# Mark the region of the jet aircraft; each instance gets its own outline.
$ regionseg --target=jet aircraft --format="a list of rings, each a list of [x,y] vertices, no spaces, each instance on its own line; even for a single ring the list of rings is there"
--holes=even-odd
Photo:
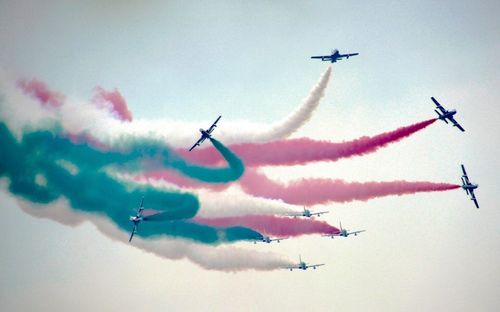
[[[348,59],[350,56],[354,56],[359,55],[359,53],[345,54],[340,54],[340,52],[336,49],[334,50],[332,50],[331,55],[319,56],[311,56],[311,59],[320,59],[323,61],[331,61],[329,62],[334,63],[338,60],[342,60],[344,57]]]
[[[130,216],[129,220],[133,223],[133,227],[131,235],[129,239],[129,241],[130,243],[135,233],[137,233],[138,226],[141,221],[145,220],[144,216],[143,215],[144,207],[143,205],[144,201],[144,197],[142,197],[140,205],[138,208],[135,216]]]
[[[312,267],[314,270],[317,267],[325,265],[326,264],[307,264],[306,262],[302,261],[300,254],[299,256],[299,263],[296,265],[295,265],[284,267],[284,269],[288,269],[291,271],[295,270],[293,269],[303,270],[307,270],[307,269]]]
[[[331,237],[332,239],[336,236],[344,237],[348,237],[348,236],[353,234],[353,235],[357,236],[357,234],[365,231],[366,230],[362,230],[350,232],[346,229],[342,228],[341,221],[340,223],[340,230],[338,233],[334,233],[330,234],[322,235],[323,236]]]
[[[220,115],[210,127],[209,129],[205,130],[201,128],[199,130],[201,134],[201,138],[188,150],[191,151],[196,147],[201,145],[200,144],[204,142],[207,138],[211,138],[211,134],[217,126],[217,122],[221,119],[221,117]]]
[[[276,241],[278,243],[282,240],[288,239],[286,238],[272,238],[268,236],[262,234],[262,238],[259,240],[254,241],[254,244],[258,243],[256,242],[270,243],[274,241]]]
[[[462,180],[462,187],[471,198],[472,202],[473,200],[476,207],[477,208],[479,208],[479,206],[476,198],[474,192],[474,190],[478,188],[478,184],[474,184],[470,182],[464,166],[462,163],[461,167],[462,167],[463,174],[461,178]]]
[[[295,219],[297,216],[301,217],[305,217],[310,218],[315,215],[320,216],[321,214],[325,214],[330,212],[329,211],[311,212],[311,210],[307,209],[304,206],[303,210],[304,209],[300,214],[296,213],[294,214],[290,214],[291,217],[292,215]]]
[[[463,132],[466,130],[455,120],[453,116],[458,112],[454,109],[449,111],[444,108],[434,97],[431,97],[431,100],[436,104],[437,108],[435,111],[438,115],[440,120],[443,120],[446,124],[449,121],[456,127],[462,131]]]

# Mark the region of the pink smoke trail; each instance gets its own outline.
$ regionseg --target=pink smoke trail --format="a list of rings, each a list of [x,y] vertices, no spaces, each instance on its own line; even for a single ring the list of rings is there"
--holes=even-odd
[[[378,149],[407,137],[425,128],[435,122],[438,119],[431,119],[411,125],[403,127],[371,137],[366,136],[350,141],[338,143],[334,143],[327,141],[319,141],[306,138],[283,140],[259,144],[255,143],[246,143],[232,145],[228,147],[243,160],[246,166],[285,165],[295,165],[315,161],[335,161],[339,159],[344,158],[363,155],[377,151]],[[177,152],[192,161],[208,165],[222,162],[221,157],[212,148],[207,148],[188,152],[182,149]]]
[[[95,88],[95,95],[92,100],[95,103],[100,107],[109,109],[117,118],[123,121],[132,121],[132,114],[129,110],[125,99],[117,89],[110,91],[105,90],[99,86]]]
[[[50,89],[47,84],[42,81],[35,79],[28,80],[24,79],[17,80],[17,86],[26,94],[38,100],[43,106],[55,108],[61,107],[64,101],[64,96],[57,92]]]
[[[330,225],[326,222],[313,219],[282,217],[263,215],[249,215],[245,216],[228,217],[214,218],[201,218],[197,217],[193,219],[194,222],[218,227],[242,226],[247,227],[270,236],[281,237],[297,236],[307,234],[328,234],[339,233],[339,229]]]
[[[397,181],[385,182],[346,182],[342,180],[320,179],[304,179],[293,181],[285,185],[279,183],[271,180],[264,175],[254,170],[247,170],[240,181],[240,185],[245,192],[254,196],[272,199],[280,199],[289,204],[308,205],[321,204],[333,201],[336,202],[349,202],[355,200],[367,201],[374,198],[393,195],[413,194],[419,192],[423,192],[444,191],[459,188],[459,185],[446,183],[420,182]]]

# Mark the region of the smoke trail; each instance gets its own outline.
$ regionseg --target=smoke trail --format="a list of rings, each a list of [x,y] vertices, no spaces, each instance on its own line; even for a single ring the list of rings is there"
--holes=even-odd
[[[154,238],[145,240],[135,236],[133,247],[137,248],[163,258],[172,260],[187,259],[205,269],[232,272],[251,270],[267,271],[279,269],[294,263],[290,260],[273,252],[262,252],[229,246],[216,246],[197,244],[188,240],[180,239]],[[128,236],[123,234],[122,230],[104,218],[88,213],[77,212],[69,207],[69,203],[63,199],[58,200],[48,205],[36,204],[17,198],[17,202],[23,211],[32,216],[39,218],[47,219],[70,226],[76,226],[86,222],[92,223],[100,232],[114,241],[120,242],[131,246],[128,242]]]
[[[223,192],[217,188],[210,190],[206,190],[198,188],[192,190],[197,196],[201,204],[200,208],[196,215],[198,217],[212,218],[251,215],[281,215],[285,216],[296,215],[302,212],[302,206],[291,205],[279,200],[259,198],[247,194],[243,192],[238,188],[228,188]],[[146,179],[128,175],[120,175],[120,178],[129,181],[133,181],[140,184],[144,184],[153,186],[158,189],[182,191],[183,189],[162,180]],[[213,184],[204,184],[196,182],[194,185],[215,185]],[[220,186],[228,186],[220,184],[214,184]]]
[[[169,157],[168,150],[151,142],[132,145],[129,151],[115,151],[103,153],[86,145],[76,145],[67,139],[59,137],[47,131],[27,132],[19,144],[5,125],[0,123],[0,140],[4,149],[0,156],[0,177],[5,176],[10,180],[9,191],[30,201],[37,203],[50,203],[62,196],[68,198],[71,206],[78,210],[103,215],[112,220],[123,230],[130,231],[129,211],[123,209],[142,196],[146,197],[151,208],[163,212],[154,219],[171,221],[158,223],[148,222],[141,230],[139,235],[145,237],[164,235],[187,238],[204,243],[214,243],[247,239],[253,239],[260,234],[252,230],[239,227],[219,229],[192,223],[184,220],[194,216],[198,210],[199,203],[196,197],[188,193],[172,192],[162,192],[150,187],[134,188],[134,185],[120,182],[110,176],[107,171],[112,170],[109,165],[128,167],[137,166],[143,158],[163,156],[161,164],[176,167],[180,172],[188,171],[188,175],[202,179],[208,170],[215,176],[209,179],[219,180],[230,178],[226,167],[220,170],[193,166],[181,162],[180,158]],[[241,162],[221,144],[214,140],[214,144],[230,162]]]
[[[246,166],[285,165],[291,165],[304,164],[308,162],[319,161],[335,161],[339,159],[344,158],[363,155],[377,151],[379,148],[384,147],[391,143],[397,142],[425,128],[435,122],[438,119],[431,119],[411,125],[403,127],[371,137],[366,136],[350,141],[338,143],[334,143],[326,141],[318,141],[305,138],[277,141],[260,144],[250,143],[246,143],[230,146],[231,150],[243,159]],[[208,149],[201,149],[188,153],[184,151],[179,151],[180,154],[189,159],[198,163],[207,164],[215,164],[219,163],[221,159],[219,155],[212,150]]]
[[[52,114],[51,118],[58,120],[65,132],[74,135],[80,135],[84,134],[89,138],[99,138],[100,142],[107,145],[112,145],[116,141],[126,137],[142,139],[146,138],[166,141],[172,146],[183,148],[188,148],[195,141],[198,134],[195,129],[209,126],[212,120],[202,123],[180,122],[172,120],[160,119],[155,120],[135,119],[127,123],[110,116],[108,112],[97,107],[92,103],[71,99],[66,100],[56,113]],[[321,77],[318,83],[311,91],[309,95],[297,109],[282,120],[271,125],[250,123],[242,121],[232,122],[225,120],[224,127],[217,129],[217,137],[229,144],[244,142],[261,142],[286,138],[309,120],[324,94],[331,74],[331,69],[329,66]],[[34,122],[28,124],[18,122],[26,120],[25,116],[14,116],[20,120],[10,120],[20,126],[35,126]],[[7,111],[19,106],[18,101],[5,101]],[[1,93],[12,92],[12,88],[2,85]],[[31,108],[25,106],[22,113],[31,114]],[[17,99],[19,95],[9,95],[9,99]],[[38,123],[43,122],[46,116],[40,116]]]
[[[246,133],[242,131],[241,132],[235,131],[235,128],[229,127],[226,129],[221,129],[219,136],[220,137],[225,139],[223,140],[229,144],[243,141],[244,142],[264,142],[282,139],[288,137],[296,131],[308,121],[324,96],[331,74],[332,69],[330,65],[323,74],[318,82],[313,88],[308,96],[298,108],[280,121],[268,126],[264,126],[263,129],[259,131],[255,129],[248,128]]]
[[[132,114],[129,110],[126,101],[119,91],[116,88],[112,91],[107,91],[99,86],[95,88],[95,97],[91,100],[100,107],[107,109],[115,116],[122,121],[132,121]]]
[[[245,176],[240,180],[240,184],[243,190],[249,194],[263,198],[280,199],[287,203],[301,205],[321,204],[333,201],[336,202],[349,202],[355,200],[367,201],[374,198],[393,195],[413,194],[419,192],[445,191],[461,187],[455,184],[426,182],[413,182],[403,181],[381,182],[346,182],[341,180],[319,179],[303,179],[291,182],[286,185],[280,184],[269,179],[264,175],[254,170],[247,170]]]
[[[216,191],[222,191],[228,188],[230,184],[212,183],[209,184],[190,179],[184,176],[179,173],[169,170],[163,170],[159,170],[146,172],[147,173],[140,173],[139,175],[131,177],[134,181],[139,182],[146,181],[149,183],[159,182],[163,182],[167,184],[171,187],[178,188],[190,189],[191,190],[204,188]]]
[[[24,79],[20,79],[17,83],[18,87],[26,94],[36,99],[44,106],[53,108],[57,108],[63,105],[64,99],[63,95],[55,91],[51,90],[44,82],[34,79],[28,80]]]
[[[193,165],[185,161],[181,157],[177,158],[172,161],[172,167],[178,171],[189,177],[196,179],[200,181],[216,183],[224,183],[234,181],[240,178],[244,172],[244,166],[242,161],[232,152],[217,140],[210,137],[210,141],[220,154],[227,162],[230,165],[226,168],[209,168]]]
[[[193,220],[198,223],[203,224],[220,227],[237,226],[244,226],[265,234],[278,237],[285,237],[319,233],[320,234],[330,234],[339,233],[339,229],[330,225],[326,222],[313,219],[294,218],[263,215],[250,215],[246,216],[229,217],[217,218],[205,218],[197,217]]]

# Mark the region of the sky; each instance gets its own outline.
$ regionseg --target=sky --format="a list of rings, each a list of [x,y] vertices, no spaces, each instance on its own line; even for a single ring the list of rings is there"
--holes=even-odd
[[[208,125],[217,115],[223,115],[220,125],[241,121],[265,124],[280,120],[301,103],[329,65],[308,58],[312,55],[326,54],[333,49],[361,55],[334,64],[326,94],[310,121],[292,136],[339,141],[378,133],[434,117],[432,95],[448,108],[455,108],[465,134],[439,121],[411,137],[367,156],[302,166],[263,168],[274,179],[284,181],[306,177],[340,178],[349,181],[385,181],[400,180],[460,183],[460,164],[465,164],[471,179],[481,185],[476,194],[482,209],[477,210],[462,190],[378,198],[367,202],[331,203],[314,207],[331,211],[320,218],[328,223],[367,231],[355,237],[331,240],[317,235],[304,236],[272,244],[235,243],[239,248],[265,252],[270,251],[298,260],[299,253],[306,262],[327,264],[315,270],[290,272],[286,270],[225,272],[204,269],[186,259],[168,260],[107,237],[88,221],[73,227],[24,213],[20,200],[2,188],[0,195],[1,214],[0,301],[7,311],[51,310],[56,311],[115,311],[140,306],[141,310],[287,311],[361,311],[495,311],[500,302],[500,235],[498,223],[500,133],[498,127],[500,78],[498,1],[415,1],[411,2],[385,1],[351,3],[343,1],[214,1],[202,3],[191,1],[171,1],[85,2],[70,4],[65,1],[0,1],[0,68],[9,78],[38,78],[72,99],[90,100],[96,86],[120,91],[135,119],[183,121]]]

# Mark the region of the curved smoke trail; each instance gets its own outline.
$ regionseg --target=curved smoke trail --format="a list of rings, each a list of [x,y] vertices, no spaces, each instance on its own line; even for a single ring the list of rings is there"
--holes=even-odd
[[[17,85],[25,94],[29,95],[40,102],[41,105],[53,108],[57,108],[63,105],[65,98],[61,93],[51,90],[47,85],[47,84],[42,81],[35,79],[27,80],[29,79],[21,79],[17,81]]]
[[[118,119],[114,117],[121,114],[115,108],[114,115],[110,116],[109,112],[92,103],[69,98],[65,98],[62,105],[57,105],[57,110],[46,112],[39,112],[33,115],[33,111],[39,110],[36,103],[24,100],[24,104],[21,108],[20,114],[10,116],[20,119],[14,122],[19,126],[34,125],[48,119],[56,120],[63,128],[65,132],[77,136],[85,134],[85,138],[93,138],[105,145],[112,145],[123,138],[154,139],[163,140],[173,146],[181,148],[188,148],[193,142],[198,134],[196,130],[205,123],[180,122],[172,120],[155,120],[135,119],[129,122],[122,122],[123,118]],[[282,120],[270,125],[241,122],[232,122],[224,121],[225,127],[218,129],[217,137],[228,144],[243,142],[261,142],[284,139],[293,133],[309,120],[323,97],[331,75],[331,67],[328,67],[303,103],[294,111]],[[12,88],[8,84],[7,79],[1,79],[0,92],[7,96],[4,104],[9,110],[17,106],[19,109],[19,98],[23,96],[21,92]],[[22,88],[43,103],[44,98],[33,94],[31,89]],[[59,94],[51,90],[43,83],[44,87],[37,90],[48,90],[54,94]],[[30,113],[30,123],[23,122]],[[125,119],[128,118],[125,112]]]
[[[245,216],[211,218],[207,218],[197,217],[193,219],[197,223],[219,227],[238,226],[244,226],[264,234],[280,237],[286,237],[303,235],[308,234],[334,234],[340,232],[338,228],[330,225],[326,222],[313,219],[310,219],[283,217],[264,215],[249,215]]]
[[[289,204],[303,205],[322,204],[330,202],[348,202],[356,200],[366,201],[372,199],[385,196],[411,194],[422,192],[428,192],[452,190],[460,187],[459,185],[446,183],[420,182],[397,181],[385,182],[346,182],[342,180],[320,179],[303,179],[290,182],[284,185],[269,179],[265,175],[254,170],[247,170],[246,174],[239,182],[243,190],[249,194],[260,197],[274,199],[280,199]]]
[[[246,166],[287,165],[296,165],[319,161],[335,161],[342,158],[346,158],[354,156],[361,156],[366,154],[375,152],[380,148],[387,146],[388,144],[397,142],[425,128],[435,122],[437,118],[424,121],[370,137],[366,136],[351,141],[336,143],[325,141],[318,141],[307,138],[291,139],[258,144],[254,143],[245,143],[228,146],[232,151],[242,158]],[[201,149],[188,153],[181,151],[177,151],[189,160],[208,165],[218,164],[221,160],[220,156],[211,149]]]
[[[291,260],[272,252],[264,252],[223,245],[215,246],[200,244],[184,239],[153,238],[145,240],[137,236],[132,246],[166,259],[174,260],[187,259],[205,269],[232,272],[251,270],[267,271],[279,269],[294,264]],[[129,245],[127,235],[123,235],[122,230],[108,220],[93,214],[77,212],[69,207],[67,200],[61,199],[47,205],[37,204],[17,198],[16,200],[23,211],[28,214],[38,218],[47,219],[70,226],[76,226],[89,221],[103,234],[110,239]]]
[[[98,86],[95,89],[95,94],[92,100],[97,105],[109,111],[119,120],[129,122],[133,120],[132,114],[128,108],[126,101],[119,91],[116,88],[112,91],[108,91]]]
[[[150,165],[159,159],[160,165],[169,166],[192,177],[207,181],[214,180],[218,182],[237,178],[242,172],[242,163],[238,158],[217,141],[213,141],[214,145],[224,153],[230,164],[235,163],[235,168],[216,169],[193,166],[171,155],[166,147],[150,142],[131,142],[128,150],[115,150],[102,152],[87,145],[75,145],[68,139],[56,135],[48,131],[26,132],[19,143],[5,125],[0,122],[0,140],[5,148],[0,155],[0,177],[5,176],[10,180],[9,191],[14,194],[36,203],[50,203],[62,196],[66,197],[73,208],[82,211],[106,216],[122,229],[128,232],[130,227],[128,206],[142,196],[146,196],[149,207],[162,212],[150,220],[169,220],[169,222],[148,222],[138,234],[143,237],[151,237],[161,235],[186,238],[205,243],[215,243],[245,239],[252,239],[261,234],[249,229],[238,227],[223,229],[217,229],[185,221],[197,213],[199,206],[197,198],[191,194],[178,192],[163,192],[150,187],[136,188],[132,185],[118,181],[110,176],[107,172],[114,170],[108,166],[132,168],[141,163],[144,158],[152,158]],[[213,176],[207,178],[207,171]]]

